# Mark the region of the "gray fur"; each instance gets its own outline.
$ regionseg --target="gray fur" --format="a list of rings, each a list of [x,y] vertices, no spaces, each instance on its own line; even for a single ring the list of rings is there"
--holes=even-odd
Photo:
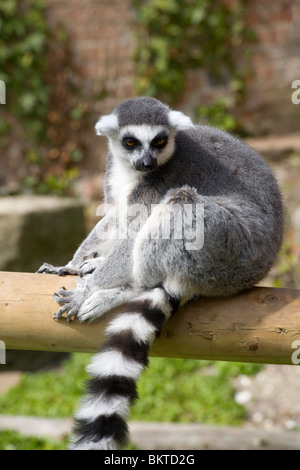
[[[67,320],[89,321],[128,301],[127,310],[111,322],[106,332],[108,339],[103,348],[93,359],[88,371],[93,377],[91,389],[77,414],[73,448],[80,450],[99,449],[114,450],[123,445],[127,437],[126,421],[135,392],[132,387],[147,363],[145,353],[159,334],[164,323],[177,308],[197,296],[227,296],[249,288],[264,278],[274,261],[280,248],[283,230],[283,222],[281,196],[275,179],[270,169],[258,154],[237,139],[228,134],[207,126],[194,126],[188,117],[167,107],[153,98],[140,98],[122,103],[111,115],[102,117],[96,125],[96,133],[109,137],[109,148],[105,181],[105,215],[76,252],[73,259],[65,267],[55,267],[45,263],[38,272],[64,274],[79,274],[76,290],[61,289],[53,296],[60,307],[54,319],[66,316]],[[132,149],[127,144],[128,138],[135,142]]]
[[[201,295],[208,296],[227,296],[251,287],[265,277],[274,261],[281,245],[283,226],[281,196],[275,179],[270,169],[260,156],[238,139],[217,129],[205,126],[192,126],[175,134],[167,123],[169,108],[153,98],[130,99],[117,107],[113,114],[118,116],[119,130],[130,124],[162,125],[167,132],[170,140],[175,139],[175,149],[165,164],[152,171],[141,173],[131,167],[129,152],[127,161],[117,155],[109,152],[105,182],[105,197],[108,208],[107,213],[83,243],[70,263],[64,268],[55,268],[45,264],[40,268],[39,272],[82,274],[82,287],[72,292],[72,296],[64,296],[59,303],[68,301],[55,317],[71,312],[73,317],[88,319],[83,304],[87,294],[92,296],[98,290],[120,287],[119,303],[123,302],[124,287],[132,291],[149,289],[162,284],[170,294],[183,299]],[[137,180],[128,194],[128,204],[143,204],[150,213],[151,204],[160,204],[167,209],[174,204],[202,204],[204,208],[204,246],[198,251],[186,251],[186,239],[140,240],[138,230],[135,239],[109,240],[109,247],[99,239],[98,234],[109,218],[111,210],[116,204],[112,194],[112,167],[118,159],[122,160],[122,168],[125,173],[130,167]],[[164,217],[154,219],[154,230],[159,230]],[[97,305],[89,319],[97,317]],[[118,134],[109,137],[110,141],[118,140]],[[99,312],[104,310],[99,304]]]
[[[129,125],[135,125],[148,124],[153,125],[154,123],[157,125],[168,126],[169,122],[168,121],[169,108],[167,106],[153,98],[149,97],[142,97],[134,99],[130,99],[122,103],[115,109],[114,113],[117,114],[120,128]]]

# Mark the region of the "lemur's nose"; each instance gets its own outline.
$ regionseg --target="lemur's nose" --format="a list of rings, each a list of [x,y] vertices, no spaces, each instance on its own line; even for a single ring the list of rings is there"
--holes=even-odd
[[[151,162],[142,162],[142,167],[144,171],[147,171],[155,169],[157,166],[157,162],[158,161],[154,160]]]
[[[138,160],[135,164],[135,168],[140,171],[151,171],[157,168],[157,159],[152,157],[149,155],[145,155],[144,158]]]

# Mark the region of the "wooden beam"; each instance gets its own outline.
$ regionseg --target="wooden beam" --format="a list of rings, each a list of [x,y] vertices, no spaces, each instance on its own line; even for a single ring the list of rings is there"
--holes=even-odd
[[[292,356],[300,358],[300,290],[258,287],[254,289],[229,298],[203,299],[191,302],[175,314],[165,327],[161,336],[151,350],[151,356],[158,356],[267,363],[293,364]],[[63,285],[72,289],[75,285],[75,277],[69,276],[63,278],[55,275],[0,272],[0,340],[5,342],[7,349],[93,352],[98,351],[104,339],[104,329],[111,317],[124,309],[124,307],[105,314],[102,319],[90,324],[83,324],[73,321],[67,324],[63,319],[57,321],[52,318],[58,307],[51,295]]]

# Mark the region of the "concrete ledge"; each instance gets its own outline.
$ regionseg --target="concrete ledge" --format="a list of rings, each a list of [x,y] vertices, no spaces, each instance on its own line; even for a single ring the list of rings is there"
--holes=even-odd
[[[300,155],[300,138],[299,134],[290,134],[288,135],[278,136],[274,135],[266,136],[258,138],[258,137],[249,138],[245,139],[245,142],[259,153],[265,158],[270,161],[275,161],[283,159],[290,156],[291,154]]]
[[[259,450],[300,450],[300,433],[287,431],[267,431],[256,428],[209,426],[198,424],[189,424],[129,422],[131,441],[139,450]],[[0,420],[0,430],[12,430],[22,434],[59,440],[71,433],[72,425],[72,419],[48,419],[39,417],[9,416],[1,415]]]
[[[49,196],[13,196],[0,198],[0,270],[21,271],[35,272],[44,261],[61,265],[67,262],[72,258],[75,251],[86,235],[85,230],[84,212],[82,203],[74,198],[64,198]]]

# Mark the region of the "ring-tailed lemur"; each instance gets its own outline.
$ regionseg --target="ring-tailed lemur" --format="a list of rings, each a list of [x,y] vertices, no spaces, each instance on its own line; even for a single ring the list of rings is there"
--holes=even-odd
[[[102,117],[96,125],[96,134],[108,136],[109,148],[105,181],[105,214],[66,266],[57,268],[45,263],[38,272],[80,275],[76,289],[67,291],[63,287],[54,296],[60,307],[56,319],[66,314],[67,320],[90,321],[122,303],[129,302],[123,313],[112,320],[106,331],[107,340],[98,354],[94,356],[88,368],[91,378],[87,395],[77,415],[73,449],[115,449],[123,446],[127,438],[127,420],[130,406],[137,398],[136,381],[148,362],[148,351],[164,324],[180,305],[198,296],[228,296],[251,287],[265,276],[275,259],[281,244],[283,222],[281,196],[271,170],[255,152],[233,136],[211,127],[194,125],[189,118],[179,111],[174,111],[154,98],[142,97],[128,100],[118,106],[110,115]]]

